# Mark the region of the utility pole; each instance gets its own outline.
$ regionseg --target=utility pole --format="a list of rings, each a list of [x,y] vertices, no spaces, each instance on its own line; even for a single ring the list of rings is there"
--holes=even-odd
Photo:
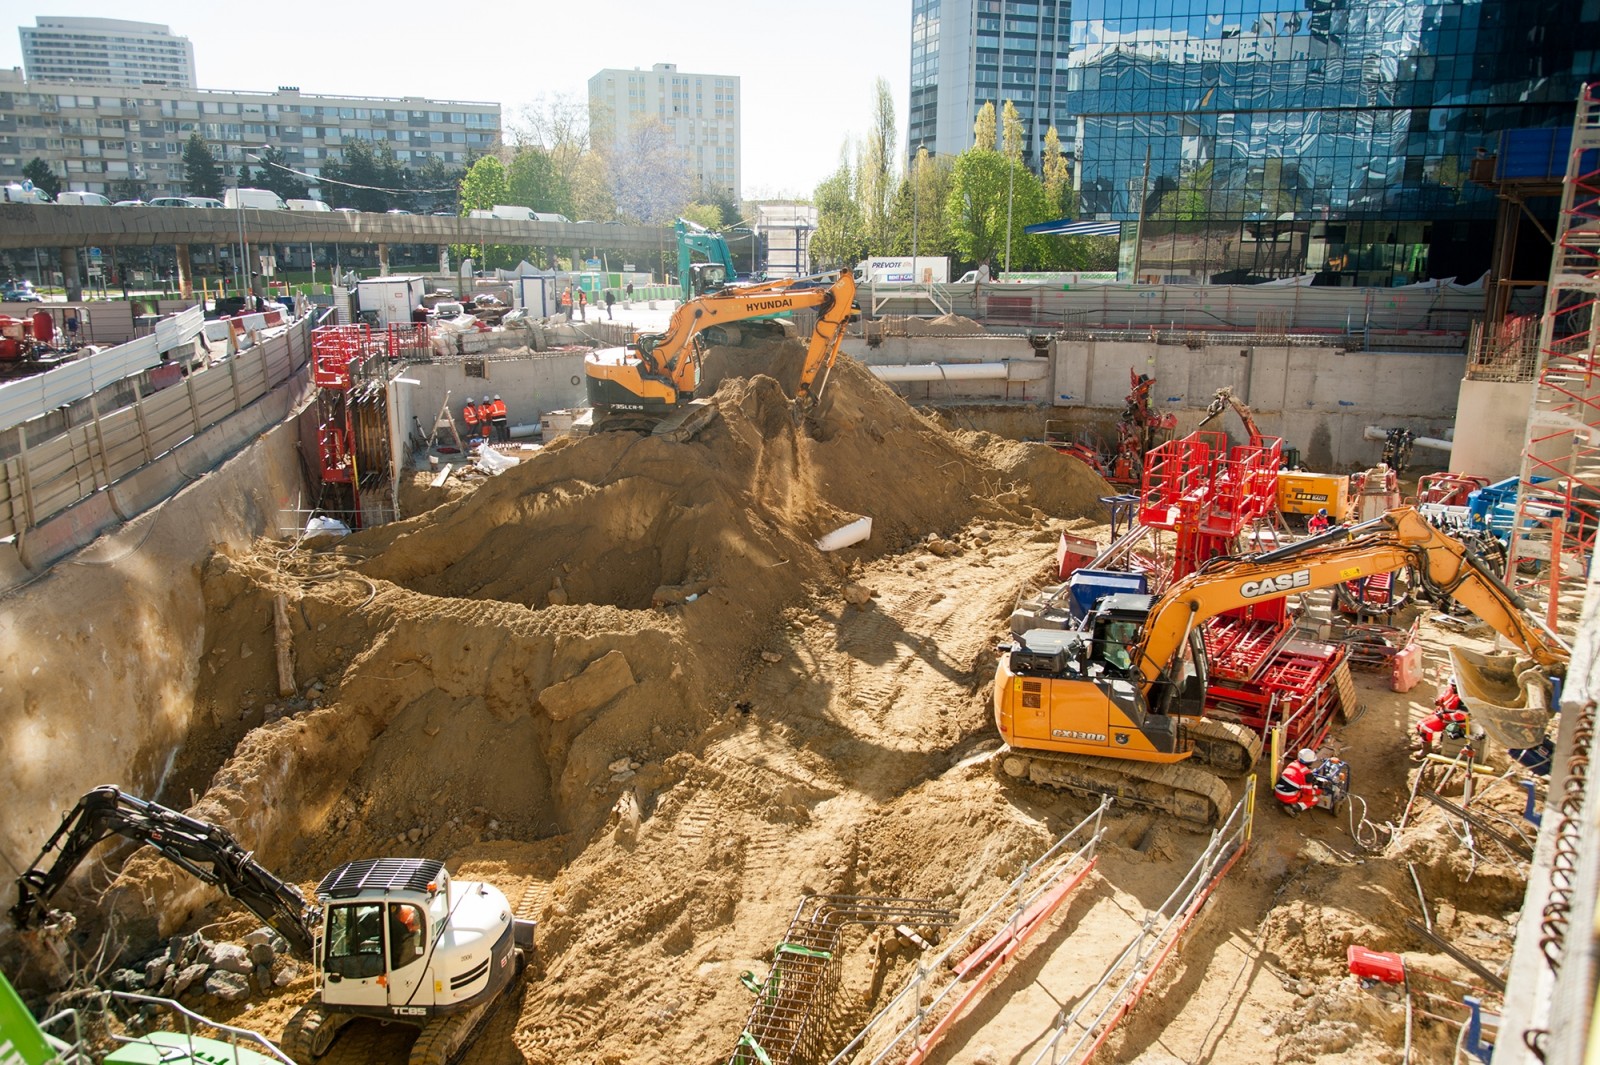
[[[918,259],[918,252],[919,248],[918,237],[919,182],[922,156],[926,146],[919,145],[913,159],[912,170],[913,200],[913,278],[920,278]]]

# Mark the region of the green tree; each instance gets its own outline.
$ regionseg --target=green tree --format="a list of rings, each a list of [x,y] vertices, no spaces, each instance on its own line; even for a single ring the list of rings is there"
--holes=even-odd
[[[1042,161],[1042,172],[1045,194],[1052,211],[1058,212],[1058,217],[1075,217],[1075,205],[1071,204],[1071,175],[1069,163],[1062,150],[1059,136],[1055,127],[1050,125],[1046,133]]]
[[[1008,99],[1003,104],[1003,151],[1008,158],[1021,161],[1025,154],[1025,131],[1020,115],[1012,101]]]
[[[258,187],[272,191],[284,200],[308,198],[310,186],[289,168],[283,152],[275,146],[269,146],[261,152],[258,160],[261,165],[255,176]]]
[[[414,186],[419,197],[425,197],[430,211],[447,211],[459,214],[458,189],[465,175],[465,169],[451,167],[442,160],[431,156],[413,175]]]
[[[1005,157],[998,151],[974,147],[958,156],[953,165],[950,190],[943,209],[952,247],[960,258],[976,264],[991,260],[1004,243],[1004,225],[1007,200],[1007,169]]]
[[[894,100],[887,80],[879,76],[875,83],[872,125],[862,151],[856,177],[863,222],[870,250],[879,254],[889,253],[891,242],[891,207],[895,189],[893,161],[896,152],[897,138]]]
[[[242,162],[237,169],[236,178],[236,185],[241,188],[250,187],[254,187],[255,178],[250,167],[247,162]]]
[[[552,155],[542,147],[528,146],[517,150],[505,172],[508,199],[500,202],[525,206],[541,212],[566,214],[571,218],[575,210],[570,189],[563,174],[558,172]]]
[[[114,202],[133,200],[142,200],[146,198],[144,181],[130,178],[118,180],[110,183],[107,195]]]
[[[324,197],[333,207],[350,207],[361,211],[381,213],[408,199],[403,192],[397,194],[389,190],[404,190],[408,180],[406,172],[400,167],[386,141],[376,153],[369,142],[354,139],[344,146],[342,158],[330,160],[322,167],[321,174],[326,180],[322,186]]]
[[[57,198],[61,190],[61,181],[41,157],[35,157],[22,169],[22,177],[32,182],[34,187],[44,192],[53,200]]]
[[[813,269],[853,266],[867,256],[867,241],[858,201],[853,193],[851,169],[847,153],[843,152],[836,171],[817,186],[813,196],[818,218],[817,227],[809,244]]]
[[[996,150],[996,118],[993,102],[984,104],[978,111],[974,124],[974,140],[973,147],[980,150]]]
[[[919,150],[895,196],[892,221],[894,254],[911,255],[913,251],[922,256],[951,255],[954,251],[946,227],[944,209],[950,190],[951,166],[950,158],[931,155],[924,146]]]
[[[223,192],[223,184],[217,161],[207,144],[199,133],[191,133],[182,155],[183,180],[188,195],[221,199]]]
[[[506,168],[496,156],[486,155],[475,162],[462,178],[457,195],[460,211],[464,215],[474,210],[488,210],[497,204],[510,203]],[[516,265],[517,257],[512,247],[499,245],[457,246],[452,247],[452,254],[458,259],[479,255],[485,268]]]

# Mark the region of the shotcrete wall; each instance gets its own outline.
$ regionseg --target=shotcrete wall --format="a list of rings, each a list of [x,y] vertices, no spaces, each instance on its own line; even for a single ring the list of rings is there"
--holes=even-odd
[[[6,816],[0,823],[0,849],[12,869],[26,868],[62,815],[87,789],[111,782],[142,796],[157,795],[197,712],[194,695],[203,660],[205,610],[201,595],[200,568],[217,544],[243,545],[261,533],[277,534],[280,513],[303,505],[304,490],[294,421],[279,424],[176,495],[9,594],[0,608],[0,764],[6,765]],[[15,901],[10,877],[4,877],[0,906]],[[174,806],[187,806],[189,796],[171,796]]]

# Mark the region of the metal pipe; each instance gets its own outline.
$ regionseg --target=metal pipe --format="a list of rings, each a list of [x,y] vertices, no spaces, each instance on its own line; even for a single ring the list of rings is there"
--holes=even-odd
[[[869,368],[880,380],[896,382],[911,382],[953,380],[1004,380],[1008,378],[1008,364],[1003,362],[982,363],[937,363],[910,365],[876,365]]]

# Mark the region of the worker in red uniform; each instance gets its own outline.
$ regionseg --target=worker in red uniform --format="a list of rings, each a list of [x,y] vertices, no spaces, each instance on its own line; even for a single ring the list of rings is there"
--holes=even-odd
[[[480,435],[477,405],[469,398],[463,406],[463,418],[467,427],[467,436],[471,438]]]
[[[1452,680],[1437,698],[1433,712],[1418,722],[1415,729],[1419,742],[1416,757],[1424,758],[1431,753],[1442,737],[1447,735],[1457,739],[1466,738],[1469,719],[1469,715]]]
[[[1317,759],[1316,752],[1310,748],[1300,750],[1297,757],[1284,768],[1274,788],[1274,796],[1284,805],[1286,812],[1296,815],[1301,811],[1315,807],[1321,796],[1321,790],[1310,776]]]
[[[1327,509],[1321,507],[1315,514],[1308,519],[1308,532],[1312,535],[1317,535],[1328,531],[1331,524]]]
[[[493,404],[488,396],[483,396],[478,406],[477,412],[481,434],[487,442],[493,442],[495,438],[493,423]]]

